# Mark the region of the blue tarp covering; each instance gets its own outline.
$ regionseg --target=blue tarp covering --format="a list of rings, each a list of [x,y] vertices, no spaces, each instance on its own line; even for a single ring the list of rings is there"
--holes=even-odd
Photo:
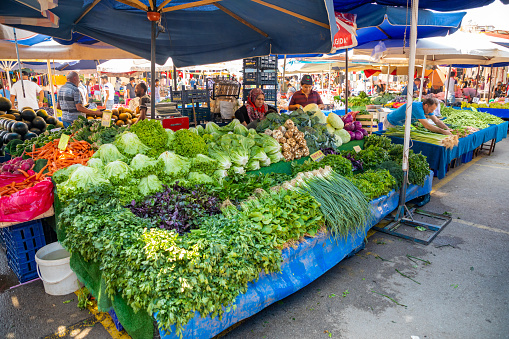
[[[419,8],[424,9],[430,9],[438,11],[455,11],[478,7],[486,6],[494,2],[496,0],[446,0],[448,1],[440,0],[419,0]],[[406,7],[410,6],[411,2],[406,0],[334,0],[334,7],[336,11],[345,12],[356,8],[359,6],[370,3],[376,3],[381,5]],[[501,2],[508,4],[507,0]]]
[[[474,150],[482,144],[494,139],[498,142],[507,137],[508,122],[497,125],[493,125],[460,139],[458,145],[451,149],[446,149],[445,147],[418,141],[412,140],[412,145],[411,149],[416,153],[422,152],[427,158],[430,168],[434,170],[436,176],[440,179],[444,178],[447,172],[447,167],[453,159],[459,158],[463,155],[468,153]],[[390,136],[392,142],[398,144],[403,144],[403,138]],[[378,134],[382,134],[386,131],[381,131],[374,133]]]
[[[387,195],[371,201],[374,213],[374,220],[358,234],[351,234],[345,239],[341,239],[337,242],[328,234],[320,234],[313,238],[308,238],[296,248],[288,248],[283,251],[283,262],[281,268],[281,272],[268,275],[262,273],[258,281],[249,283],[247,293],[238,296],[235,301],[236,309],[224,314],[222,320],[217,317],[213,319],[209,317],[201,318],[198,313],[184,328],[183,339],[206,338],[211,338],[238,322],[255,314],[277,301],[283,299],[301,289],[322,275],[345,258],[363,248],[366,234],[369,229],[398,207],[399,197],[399,192],[393,191]],[[432,177],[428,176],[425,185],[421,187],[412,184],[408,189],[406,201],[431,193],[432,185]],[[177,339],[174,327],[171,333],[160,332],[161,339]]]
[[[477,108],[477,110],[482,112],[486,112],[501,118],[509,118],[509,109],[505,109],[487,108]]]
[[[162,13],[161,25],[166,31],[159,33],[156,42],[156,62],[163,65],[168,57],[172,57],[174,64],[179,67],[212,63],[260,55],[281,54],[329,53],[332,48],[332,37],[337,31],[332,0],[265,0],[269,3],[316,21],[325,25],[325,27],[252,1],[225,0],[217,3],[268,35],[267,37],[249,27],[215,6],[211,5]],[[116,1],[105,0],[100,2],[78,23],[73,24],[93,1],[89,0],[67,0],[59,2],[57,7],[50,11],[60,18],[59,28],[54,28],[18,25],[16,27],[68,40],[72,38],[72,32],[76,32],[104,42],[150,60],[150,47],[151,25],[147,18],[146,12],[132,8]],[[0,4],[0,17],[41,17],[40,13],[28,10],[21,4],[22,0],[2,0]],[[194,0],[175,0],[167,4],[167,8],[196,2]],[[140,0],[144,4],[148,4],[149,0]],[[163,0],[157,0],[158,5]]]

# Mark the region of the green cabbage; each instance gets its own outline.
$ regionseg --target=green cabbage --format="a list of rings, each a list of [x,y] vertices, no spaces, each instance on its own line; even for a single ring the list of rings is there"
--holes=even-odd
[[[336,135],[340,137],[342,141],[342,144],[345,144],[349,142],[351,138],[350,133],[347,131],[343,129],[339,130],[337,130],[333,133]]]
[[[259,170],[260,168],[260,162],[257,160],[252,159],[250,160],[249,160],[246,166],[245,170],[248,171],[252,171]]]
[[[194,172],[190,172],[188,177],[187,180],[192,184],[213,184],[215,183],[214,179],[207,175],[202,173]]]
[[[243,125],[241,124],[239,124],[235,126],[233,132],[236,134],[241,135],[245,137],[249,134],[249,132],[247,128]]]
[[[182,177],[186,175],[189,171],[190,167],[190,163],[187,158],[185,158],[174,153],[169,151],[166,151],[161,154],[158,159],[162,161],[164,165],[164,169],[165,173],[173,177]]]
[[[59,170],[53,174],[52,179],[58,184],[59,184],[69,179],[69,177],[79,168],[84,166],[80,164],[75,164],[68,167]],[[100,159],[90,159],[88,162],[90,163],[91,160],[99,160],[100,162]]]
[[[138,186],[140,193],[144,196],[145,196],[161,191],[163,188],[162,183],[158,178],[156,175],[148,175],[140,180],[140,182]]]
[[[327,123],[326,128],[329,133],[329,134],[333,135],[335,130],[335,129],[332,125],[328,124]]]
[[[124,154],[129,156],[133,156],[137,154],[142,154],[148,152],[149,148],[141,142],[140,138],[134,133],[130,132],[124,132],[116,137],[114,144]],[[116,160],[123,160],[121,159],[113,159]]]
[[[163,163],[157,159],[153,159],[146,156],[142,154],[137,154],[131,161],[130,166],[136,176],[143,176],[147,174],[159,174],[163,169]]]
[[[104,184],[109,184],[109,182],[100,172],[93,168],[86,166],[80,166],[72,173],[67,181],[62,184],[65,186],[69,186],[74,188],[83,189],[87,189],[93,186]]]
[[[306,105],[303,109],[303,111],[307,113],[312,113],[321,112],[321,111],[317,104],[315,103],[314,103]]]
[[[335,147],[340,147],[343,143],[342,139],[340,138],[342,137],[337,134],[334,134],[334,143]]]
[[[101,159],[99,158],[92,158],[88,160],[87,165],[88,166],[96,169],[100,172],[103,170],[104,166],[104,165]]]
[[[219,133],[220,129],[220,127],[216,124],[213,122],[208,122],[206,125],[205,130],[206,134],[210,134]]]
[[[336,114],[331,112],[328,116],[327,119],[327,123],[331,125],[334,129],[343,129],[344,127],[344,123],[342,119]]]
[[[327,123],[327,119],[324,113],[320,110],[314,114],[314,115],[312,116],[317,118],[319,123],[321,124],[325,124]]]
[[[119,161],[109,162],[104,168],[104,173],[106,178],[112,183],[116,185],[120,185],[130,179],[131,169],[125,162],[117,160]]]
[[[227,153],[223,150],[218,148],[209,148],[209,153],[210,157],[218,161],[219,165],[220,168],[226,170],[230,168],[232,164],[231,160]]]
[[[103,164],[106,164],[113,161],[120,160],[124,161],[125,157],[121,154],[115,145],[111,144],[103,144],[94,154],[91,158],[98,158],[102,160]]]

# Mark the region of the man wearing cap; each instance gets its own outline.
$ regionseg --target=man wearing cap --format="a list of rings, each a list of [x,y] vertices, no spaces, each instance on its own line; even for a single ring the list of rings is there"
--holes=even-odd
[[[289,106],[289,110],[292,111],[302,108],[312,103],[317,104],[320,109],[322,109],[325,107],[318,92],[313,90],[313,81],[310,75],[303,75],[301,82],[301,89],[295,92],[290,101]]]

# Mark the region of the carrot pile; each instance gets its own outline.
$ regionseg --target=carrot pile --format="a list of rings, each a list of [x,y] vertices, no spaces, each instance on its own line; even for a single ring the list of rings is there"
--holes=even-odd
[[[87,162],[94,153],[89,143],[85,141],[77,141],[73,139],[69,142],[65,151],[61,151],[58,147],[59,139],[57,139],[50,143],[49,143],[42,147],[37,149],[33,148],[32,152],[27,152],[26,154],[35,160],[44,159],[48,160],[46,166],[42,168],[41,172],[47,169],[48,171],[45,175],[52,176],[57,171],[75,164],[79,164],[86,165]]]
[[[47,159],[47,164],[37,173],[32,170],[26,172],[19,169],[17,170],[26,177],[23,182],[15,182],[0,188],[0,197],[8,196],[24,189],[32,187],[39,182],[48,176],[52,176],[57,171],[75,164],[87,165],[87,162],[94,153],[89,143],[85,141],[77,141],[73,139],[70,140],[65,151],[61,151],[58,147],[59,139],[58,139],[40,148],[36,149],[34,144],[32,151],[25,153],[35,160],[43,159]]]
[[[19,172],[25,176],[25,180],[21,182],[16,182],[14,181],[10,184],[0,188],[0,197],[8,196],[24,189],[32,187],[46,177],[42,170],[38,173],[34,172],[33,170],[29,170],[26,172],[22,170],[18,169]]]

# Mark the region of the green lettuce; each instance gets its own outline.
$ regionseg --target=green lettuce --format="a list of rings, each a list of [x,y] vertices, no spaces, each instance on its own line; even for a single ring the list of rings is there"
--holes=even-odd
[[[190,167],[190,161],[186,158],[169,151],[166,151],[160,155],[158,159],[162,161],[164,165],[164,172],[168,175],[175,178],[180,177],[186,176],[189,171]]]
[[[213,184],[215,183],[214,179],[206,174],[195,172],[190,172],[188,177],[187,179],[189,183],[194,184]]]
[[[219,168],[226,170],[230,168],[232,164],[231,160],[226,151],[223,150],[219,148],[209,148],[209,156],[219,162]]]
[[[259,170],[260,168],[260,162],[257,160],[252,159],[250,160],[249,160],[246,166],[245,170],[248,171],[252,171]]]
[[[145,196],[161,191],[163,188],[162,183],[158,178],[156,175],[148,175],[140,180],[140,182],[138,186],[140,193],[144,196]]]
[[[103,164],[106,164],[113,161],[120,160],[124,161],[126,159],[124,155],[121,154],[115,145],[111,144],[104,144],[96,151],[92,157],[93,158],[98,158],[102,160]]]
[[[158,159],[154,159],[150,158],[143,154],[137,154],[131,161],[130,166],[133,171],[135,175],[140,177],[149,174],[153,174],[158,175],[163,169],[163,162]]]
[[[104,165],[101,159],[99,158],[92,158],[88,160],[87,165],[88,166],[96,169],[100,172],[103,170],[104,166]]]
[[[125,162],[117,160],[113,162],[108,163],[104,168],[104,175],[112,184],[116,185],[120,185],[130,179],[131,173],[131,169]]]
[[[129,132],[124,132],[116,137],[114,144],[124,154],[131,157],[137,154],[145,154],[150,148],[144,145],[140,139],[135,133]],[[115,160],[121,160],[120,158]]]

